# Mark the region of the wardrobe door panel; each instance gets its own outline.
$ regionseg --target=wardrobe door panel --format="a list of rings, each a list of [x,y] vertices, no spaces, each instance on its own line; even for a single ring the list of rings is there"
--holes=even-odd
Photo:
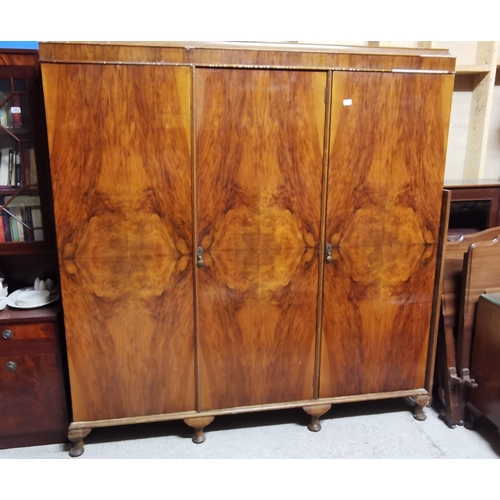
[[[194,409],[194,349],[191,196],[190,108],[191,70],[185,67],[74,64],[60,65],[43,64],[43,73],[64,311],[72,393],[73,417],[76,421],[138,416]]]
[[[423,388],[432,307],[436,252],[439,229],[449,110],[453,83],[453,75],[374,73],[347,73],[335,73],[333,78],[326,239],[332,246],[332,263],[325,266],[320,388],[320,397],[328,397]]]
[[[198,323],[200,354],[200,402],[202,410],[308,399],[313,397],[313,378],[316,330],[319,237],[324,128],[326,72],[198,69],[195,80],[195,106],[198,244],[203,250],[203,267],[197,271]]]

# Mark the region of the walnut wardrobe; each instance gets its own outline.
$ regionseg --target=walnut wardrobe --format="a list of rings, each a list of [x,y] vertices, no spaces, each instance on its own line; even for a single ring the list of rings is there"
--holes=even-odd
[[[424,419],[422,409],[429,399],[434,361],[436,285],[439,279],[443,178],[455,61],[446,51],[272,44],[174,42],[136,43],[40,43],[73,416],[69,431],[73,457],[83,453],[83,438],[95,427],[178,419],[195,428],[194,442],[204,441],[203,428],[218,415],[302,406],[312,417],[310,430],[320,430],[318,419],[333,403],[410,396],[416,400],[415,418]]]

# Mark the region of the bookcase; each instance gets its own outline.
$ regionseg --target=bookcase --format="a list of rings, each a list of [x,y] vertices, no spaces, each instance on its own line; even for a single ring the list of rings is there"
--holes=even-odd
[[[53,215],[45,120],[38,51],[0,49],[0,270],[5,278],[2,288],[7,284],[9,294],[20,288],[32,286],[36,278],[59,281]],[[0,448],[46,444],[64,441],[68,418],[66,398],[64,358],[62,354],[62,314],[60,304],[55,303],[47,307],[28,309],[5,307],[0,311]]]
[[[36,277],[53,279],[58,270],[55,243],[52,203],[44,111],[40,80],[40,70],[38,62],[38,50],[0,49],[0,270],[5,276],[5,281],[9,286],[9,291],[31,284]]]

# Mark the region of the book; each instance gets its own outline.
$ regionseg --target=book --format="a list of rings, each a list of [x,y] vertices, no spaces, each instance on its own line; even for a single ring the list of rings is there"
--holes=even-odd
[[[24,241],[29,241],[30,239],[30,232],[31,232],[28,227],[29,225],[29,221],[28,212],[31,212],[31,207],[22,207],[20,208],[21,212],[21,217],[24,224],[22,226],[24,238]]]
[[[16,187],[20,187],[23,185],[22,178],[21,161],[19,152],[15,152],[15,185]]]
[[[38,185],[37,169],[36,164],[36,159],[35,152],[33,148],[29,149],[30,172],[30,184],[33,185]]]
[[[15,242],[19,241],[18,232],[18,228],[16,219],[13,217],[9,217],[9,221],[12,239],[13,242]]]
[[[0,186],[8,186],[9,162],[9,148],[2,148],[0,151],[1,158],[0,159]]]
[[[10,111],[8,107],[8,100],[0,109],[0,125],[7,128],[11,127],[10,118]],[[9,90],[0,92],[0,104],[10,95],[10,82],[7,80],[9,84]]]
[[[4,242],[6,241],[6,237],[4,227],[4,217],[1,216],[2,213],[3,215],[3,211],[2,209],[0,216],[0,243]]]
[[[34,241],[43,241],[44,237],[43,235],[42,222],[42,215],[40,207],[32,207],[31,210],[34,232]]]
[[[25,208],[26,212],[26,218],[25,223],[32,229],[25,228],[25,235],[27,231],[28,237],[27,235],[26,241],[34,241],[34,235],[33,226],[32,211],[32,207],[27,207]]]
[[[10,216],[3,209],[0,214],[3,221],[3,228],[5,239],[6,242],[12,241],[10,225]]]
[[[21,128],[22,124],[22,119],[20,103],[20,98],[19,94],[14,93],[11,98],[10,102],[11,106],[10,110],[12,117],[12,128]]]
[[[13,186],[15,185],[14,176],[14,149],[9,149],[9,177],[8,184],[9,186]]]
[[[18,241],[22,242],[25,241],[24,234],[24,226],[21,221],[23,220],[22,211],[22,207],[16,207],[12,212],[14,213],[16,217],[15,221],[17,225],[17,229]]]
[[[8,126],[8,115],[7,111],[6,106],[5,106],[0,109],[0,125],[7,128]]]

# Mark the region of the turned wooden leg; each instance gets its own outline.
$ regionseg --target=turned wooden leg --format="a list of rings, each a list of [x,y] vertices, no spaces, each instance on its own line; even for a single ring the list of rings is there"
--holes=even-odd
[[[477,421],[482,415],[472,404],[466,403],[464,410],[464,427],[469,430],[474,430],[476,426]]]
[[[214,419],[214,417],[197,417],[193,418],[184,419],[184,422],[189,426],[195,428],[195,434],[192,439],[193,443],[199,444],[203,443],[206,439],[203,431],[204,427],[210,424]]]
[[[76,457],[81,456],[84,452],[84,439],[91,431],[91,429],[71,429],[68,433],[68,439],[74,443],[74,447],[68,452],[71,457]]]
[[[424,412],[423,413],[423,408],[427,405],[430,399],[430,395],[419,395],[413,398],[413,399],[416,405],[414,411],[414,418],[419,421],[423,421],[427,418]]]
[[[304,411],[310,415],[311,415],[311,421],[308,427],[309,431],[317,432],[321,430],[321,426],[319,422],[319,418],[328,411],[329,411],[332,405],[318,405],[316,406],[311,406],[303,407]]]

